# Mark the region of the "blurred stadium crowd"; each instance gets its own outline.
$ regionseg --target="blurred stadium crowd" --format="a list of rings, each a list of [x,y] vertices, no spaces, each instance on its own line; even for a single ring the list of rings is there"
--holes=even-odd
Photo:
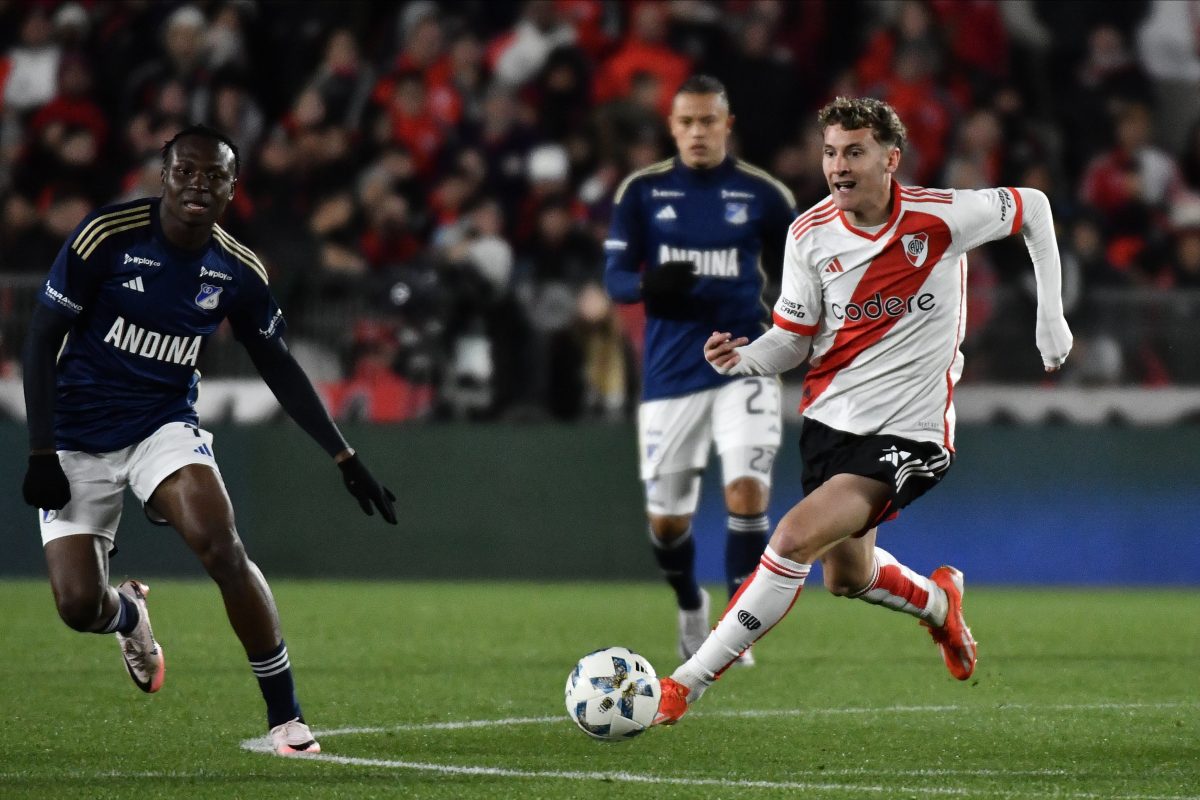
[[[1064,381],[1093,385],[1200,382],[1200,359],[1191,329],[1200,303],[1200,1],[1153,2],[756,0],[482,0],[383,2],[240,0],[183,3],[130,0],[0,2],[0,367],[11,377],[32,292],[66,236],[88,210],[108,202],[159,193],[160,145],[187,122],[202,121],[227,133],[241,148],[242,180],[224,226],[260,254],[291,324],[290,339],[337,415],[384,420],[550,416],[566,419],[624,417],[636,406],[640,307],[613,308],[600,287],[603,239],[614,190],[624,175],[674,153],[664,120],[675,87],[692,72],[712,73],[727,85],[736,115],[734,151],[788,183],[802,210],[826,195],[814,110],[837,94],[870,94],[893,103],[909,127],[912,142],[900,168],[903,183],[950,187],[1029,186],[1045,190],[1054,205],[1066,275],[1065,300],[1079,343]],[[1042,377],[1033,338],[1032,274],[1020,239],[1009,239],[972,255],[967,379],[1034,383]],[[228,340],[211,345],[206,375],[252,374]]]

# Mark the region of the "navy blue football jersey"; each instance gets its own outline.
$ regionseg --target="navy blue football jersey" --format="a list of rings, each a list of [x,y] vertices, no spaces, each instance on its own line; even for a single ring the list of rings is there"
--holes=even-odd
[[[732,379],[713,370],[703,356],[703,344],[714,330],[755,339],[768,328],[771,310],[763,295],[766,281],[761,262],[764,241],[777,242],[781,253],[790,223],[796,217],[795,202],[789,190],[766,172],[730,157],[712,169],[700,170],[687,167],[676,157],[631,174],[617,190],[606,248],[605,285],[617,302],[638,302],[641,273],[669,261],[691,261],[698,280],[693,294],[695,318],[682,321],[647,317],[644,346],[643,400],[678,396],[718,386]]]
[[[55,420],[56,447],[97,453],[121,449],[144,439],[163,424],[175,421],[199,423],[194,406],[200,377],[197,364],[206,340],[227,317],[238,340],[281,337],[285,329],[282,313],[268,288],[266,270],[253,252],[216,225],[207,247],[197,251],[183,250],[167,242],[159,223],[159,198],[149,198],[103,208],[90,214],[68,238],[55,261],[38,299],[47,306],[74,319],[59,358]]]

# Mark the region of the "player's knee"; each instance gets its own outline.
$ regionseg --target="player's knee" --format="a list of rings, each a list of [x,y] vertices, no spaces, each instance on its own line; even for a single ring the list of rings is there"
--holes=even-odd
[[[206,571],[213,580],[222,585],[235,581],[246,572],[248,561],[244,547],[235,532],[227,531],[220,534],[207,537],[203,546],[198,549],[197,553]]]
[[[732,513],[744,515],[759,514],[766,510],[768,499],[768,488],[763,482],[749,476],[738,478],[726,485],[725,494],[727,508]]]
[[[651,533],[659,542],[669,543],[685,535],[690,528],[691,517],[687,515],[655,515],[650,518],[650,527]]]
[[[87,632],[97,629],[103,615],[104,593],[97,587],[72,587],[56,591],[55,597],[58,614],[66,625],[76,631]]]
[[[844,575],[823,565],[823,581],[826,588],[829,593],[836,596],[845,597],[856,595],[862,591],[863,586],[858,585],[862,582],[850,580]]]

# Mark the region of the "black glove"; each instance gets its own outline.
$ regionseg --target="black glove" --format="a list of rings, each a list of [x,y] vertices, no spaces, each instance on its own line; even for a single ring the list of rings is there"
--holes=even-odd
[[[358,501],[360,506],[367,515],[374,515],[374,508],[378,508],[384,520],[391,524],[398,524],[393,504],[396,498],[388,489],[377,482],[357,456],[353,455],[339,463],[347,489]]]
[[[689,261],[669,261],[646,271],[642,277],[641,294],[647,315],[661,318],[678,320],[695,318],[698,312],[691,292],[697,282],[693,263]]]
[[[52,510],[62,509],[71,499],[70,484],[63,470],[57,453],[44,453],[29,455],[27,471],[23,483],[23,497],[26,503],[39,509]]]

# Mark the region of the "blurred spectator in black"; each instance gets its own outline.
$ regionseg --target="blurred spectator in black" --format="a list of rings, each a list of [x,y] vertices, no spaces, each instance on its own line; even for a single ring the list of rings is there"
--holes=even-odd
[[[1188,129],[1180,163],[1181,175],[1189,190],[1194,194],[1200,194],[1200,118],[1197,118]]]
[[[241,81],[228,77],[215,82],[212,91],[208,122],[212,127],[226,135],[237,145],[239,152],[248,153],[253,152],[265,133],[266,125],[266,118],[260,106]]]
[[[506,208],[517,208],[527,189],[525,174],[527,155],[537,140],[534,130],[523,120],[524,112],[515,93],[494,83],[488,90],[484,103],[482,120],[463,126],[462,138],[464,145],[476,149],[484,155],[488,180],[487,191]]]
[[[200,117],[196,112],[206,100],[198,95],[205,89],[212,75],[205,58],[205,43],[208,24],[202,11],[194,5],[183,5],[175,9],[165,20],[161,34],[162,50],[159,56],[141,59],[140,65],[123,79],[122,104],[121,116],[127,119],[140,112],[155,108],[162,110],[163,96],[168,90],[181,93],[181,97],[170,101],[169,113],[177,114],[187,119]]]
[[[320,96],[325,108],[328,119],[333,123],[351,130],[357,130],[362,122],[365,110],[375,84],[374,71],[362,60],[357,40],[349,29],[338,28],[331,33],[325,47],[324,56],[309,84]]]
[[[1170,285],[1183,289],[1195,290],[1200,288],[1200,200],[1194,199],[1176,206],[1171,216],[1171,247],[1168,265]]]
[[[402,195],[388,191],[363,198],[361,206],[364,210],[365,224],[358,242],[358,249],[361,253],[369,270],[373,272],[382,272],[388,269],[407,264],[421,253],[424,245],[414,233],[409,217],[409,205]]]
[[[1087,47],[1080,62],[1071,65],[1066,75],[1074,79],[1062,87],[1056,105],[1065,140],[1071,142],[1071,146],[1063,148],[1062,157],[1070,181],[1079,180],[1085,167],[1092,158],[1112,142],[1109,127],[1098,123],[1117,114],[1121,108],[1134,103],[1145,103],[1152,94],[1152,83],[1130,50],[1122,30],[1112,25],[1099,25],[1090,29],[1086,39]]]
[[[36,204],[16,194],[10,196],[4,206],[4,224],[0,228],[5,245],[0,250],[0,272],[47,273],[65,239],[94,207],[90,199],[83,195],[64,190],[58,193],[43,192]]]
[[[575,203],[565,194],[547,195],[536,214],[535,231],[517,267],[523,283],[527,281],[536,287],[558,282],[576,290],[585,283],[599,280],[603,265],[603,253],[597,242],[582,229],[578,221]]]
[[[650,71],[640,71],[632,76],[628,93],[600,104],[593,113],[598,153],[601,158],[624,161],[635,144],[648,137],[666,138],[665,117],[659,114],[659,99],[661,92],[661,78]]]
[[[796,89],[794,67],[786,50],[774,45],[770,18],[752,12],[741,19],[733,34],[734,46],[709,54],[713,61],[704,71],[721,79],[727,89],[732,113],[736,118],[734,133],[739,157],[753,163],[767,165],[781,146],[794,135],[800,111],[798,104],[801,94]]]
[[[823,146],[823,135],[816,125],[815,120],[807,120],[793,139],[777,152],[771,164],[770,172],[789,187],[795,197],[799,207],[805,209],[818,202],[830,192],[822,168]]]
[[[534,104],[538,115],[538,128],[543,135],[552,140],[563,141],[587,128],[592,107],[591,96],[591,73],[587,57],[581,50],[571,47],[560,47],[550,53],[541,72],[537,78]]]
[[[591,282],[579,291],[570,323],[551,339],[549,350],[548,383],[544,402],[553,417],[565,421],[630,419],[636,406],[638,394],[637,359],[629,340],[624,336],[610,300],[601,286]]]

